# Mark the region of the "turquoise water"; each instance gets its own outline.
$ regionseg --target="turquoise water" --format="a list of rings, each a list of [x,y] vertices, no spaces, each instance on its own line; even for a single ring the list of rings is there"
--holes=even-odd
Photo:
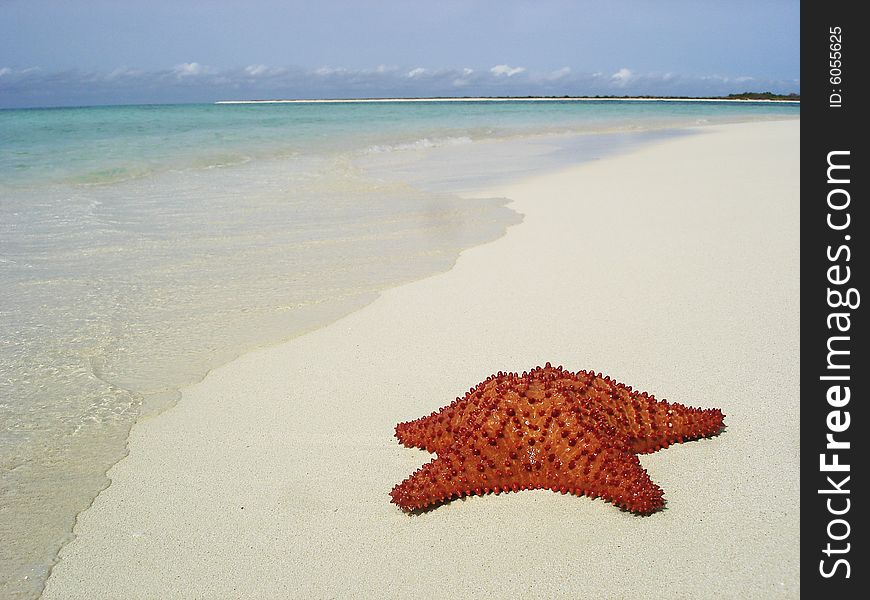
[[[260,158],[305,155],[322,152],[385,148],[418,143],[438,144],[544,132],[578,132],[630,130],[799,114],[798,105],[771,104],[628,102],[435,102],[391,103],[132,106],[14,110],[0,110],[0,175],[5,185],[30,185],[47,181],[69,183],[108,183],[169,170],[229,166]]]
[[[0,111],[0,540],[0,597],[25,598],[37,596],[60,547],[70,538],[75,518],[108,483],[105,472],[124,455],[127,436],[135,420],[171,405],[181,388],[246,350],[287,339],[331,321],[371,301],[380,290],[450,268],[461,249],[496,238],[522,218],[505,207],[506,199],[466,200],[454,192],[512,174],[522,174],[595,157],[648,141],[654,133],[710,123],[798,117],[799,106],[770,104],[588,102],[418,103],[140,106]]]

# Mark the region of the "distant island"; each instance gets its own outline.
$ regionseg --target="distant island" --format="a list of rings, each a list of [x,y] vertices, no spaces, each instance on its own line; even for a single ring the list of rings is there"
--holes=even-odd
[[[388,97],[358,98],[302,99],[264,99],[242,100],[219,100],[214,104],[296,103],[365,103],[388,102],[430,102],[434,101],[449,102],[521,101],[594,101],[598,100],[613,101],[654,101],[683,102],[714,102],[725,101],[748,102],[769,102],[800,103],[800,94],[792,93],[786,95],[767,92],[746,92],[724,96],[693,97],[689,96],[620,96],[606,95],[584,96],[488,96],[482,97],[462,96],[398,98]]]
[[[792,93],[787,95],[777,94],[767,91],[769,92],[745,92],[738,94],[730,94],[722,99],[752,100],[759,100],[800,101],[800,94]]]
[[[792,93],[786,95],[782,94],[776,94],[768,91],[762,92],[747,92],[731,94],[724,96],[715,96],[693,97],[688,96],[676,97],[640,96],[595,96],[596,99],[637,99],[660,100],[741,100],[764,101],[777,101],[800,102],[800,94]]]

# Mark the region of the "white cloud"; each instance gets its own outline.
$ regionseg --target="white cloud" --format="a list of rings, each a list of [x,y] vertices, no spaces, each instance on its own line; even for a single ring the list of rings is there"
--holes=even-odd
[[[318,68],[313,73],[319,76],[329,76],[339,74],[343,74],[347,72],[347,70],[343,68],[337,68],[326,66]]]
[[[175,66],[172,70],[178,78],[201,75],[206,71],[203,66],[196,62],[190,62],[188,63],[182,63]]]
[[[109,81],[122,78],[132,78],[137,77],[143,74],[143,72],[139,70],[133,69],[126,67],[120,67],[113,70],[106,75],[105,79]]]
[[[564,78],[571,74],[571,68],[567,66],[552,72],[546,76],[546,79],[552,80],[556,80]]]
[[[267,66],[260,64],[255,65],[246,66],[244,70],[249,76],[256,77],[267,73],[269,70]]]
[[[626,68],[622,68],[610,77],[614,84],[621,87],[628,85],[635,77],[631,70]]]
[[[500,76],[504,76],[511,77],[517,74],[525,72],[527,70],[523,67],[511,67],[505,64],[497,65],[491,68],[490,71],[493,75]]]
[[[0,76],[24,76],[36,74],[40,73],[42,70],[40,67],[37,66],[33,67],[29,67],[21,69],[17,69],[9,67],[0,68]]]
[[[208,101],[222,99],[271,98],[329,98],[342,97],[479,95],[483,96],[570,95],[636,95],[681,96],[722,95],[749,90],[769,90],[782,93],[799,92],[799,79],[778,80],[751,78],[739,73],[726,76],[715,74],[685,76],[672,73],[634,72],[627,68],[612,72],[577,72],[569,67],[536,71],[504,64],[477,70],[468,67],[442,68],[376,65],[364,70],[325,66],[317,69],[278,67],[256,64],[230,69],[218,69],[194,62],[186,62],[165,69],[149,71],[124,67],[103,71],[46,71],[33,67],[0,66],[0,106],[53,104],[60,98],[69,103]]]

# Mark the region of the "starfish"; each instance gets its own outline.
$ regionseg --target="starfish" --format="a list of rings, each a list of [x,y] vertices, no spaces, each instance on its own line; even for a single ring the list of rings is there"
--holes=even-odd
[[[648,515],[664,506],[663,493],[642,467],[636,454],[649,453],[676,443],[716,435],[724,426],[720,409],[703,410],[661,400],[594,372],[581,371],[574,373],[547,364],[522,374],[500,372],[491,376],[451,404],[426,417],[397,425],[396,436],[403,445],[437,453],[437,457],[391,490],[392,501],[407,512],[429,509],[455,497],[544,488],[559,492],[603,498],[628,511]]]

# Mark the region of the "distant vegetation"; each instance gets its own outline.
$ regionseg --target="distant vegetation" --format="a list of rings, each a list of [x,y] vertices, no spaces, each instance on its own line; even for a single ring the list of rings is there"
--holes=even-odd
[[[660,99],[664,98],[669,99],[692,100],[694,99],[715,100],[777,100],[800,101],[800,94],[793,93],[786,95],[767,92],[747,92],[732,94],[725,96],[652,96],[648,95],[636,96],[604,96],[600,95],[594,96],[595,98],[610,99]]]
[[[621,96],[611,95],[579,96],[571,96],[567,95],[559,96],[490,96],[484,98],[493,99],[534,99],[538,98],[551,99],[568,99],[581,97],[597,99],[640,99],[653,100],[662,99],[685,100],[775,100],[800,101],[800,94],[792,93],[785,95],[766,91],[764,92],[747,92],[731,94],[727,96],[664,96],[642,95],[625,95]]]
[[[767,100],[776,101],[800,101],[800,94],[792,93],[786,95],[767,92],[746,92],[721,96],[665,96],[643,95],[593,95],[581,96],[577,95],[545,96],[443,96],[398,98],[382,97],[348,98],[333,98],[318,100],[313,99],[273,100],[264,99],[237,101],[221,101],[217,104],[229,103],[266,102],[301,102],[324,101],[338,102],[408,100],[453,100],[533,100],[537,99],[556,100],[589,99],[596,100],[736,100],[763,101]]]
[[[768,91],[766,92],[745,92],[737,94],[731,94],[723,98],[727,99],[748,100],[789,100],[800,101],[800,94],[791,93],[787,95],[777,94]]]

